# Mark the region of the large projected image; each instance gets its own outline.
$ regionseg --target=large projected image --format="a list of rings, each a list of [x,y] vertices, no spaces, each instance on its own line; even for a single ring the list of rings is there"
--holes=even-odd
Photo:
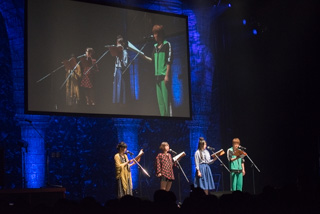
[[[55,114],[87,114],[125,116],[169,117],[191,118],[190,100],[189,59],[187,16],[159,13],[92,3],[80,1],[54,0],[47,1],[32,0],[27,1],[26,66],[26,113]]]

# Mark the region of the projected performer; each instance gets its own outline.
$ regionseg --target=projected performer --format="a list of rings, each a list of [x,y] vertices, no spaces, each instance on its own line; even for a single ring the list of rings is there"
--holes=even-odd
[[[116,176],[118,193],[118,198],[120,198],[124,196],[125,195],[132,195],[132,179],[131,174],[130,167],[135,164],[135,162],[131,160],[129,160],[127,154],[126,155],[127,148],[127,144],[123,142],[120,142],[117,146],[118,153],[114,156],[116,172]]]
[[[66,105],[69,106],[75,105],[79,103],[80,97],[79,85],[81,76],[81,69],[79,65],[76,61],[76,59],[73,55],[70,60],[64,60],[63,62],[66,72],[66,78],[68,78],[66,84]]]
[[[234,138],[232,141],[232,147],[227,150],[227,157],[229,161],[229,164],[231,172],[231,191],[242,191],[243,183],[243,176],[245,175],[244,158],[243,151],[239,149],[240,142],[239,138]]]
[[[125,43],[123,38],[120,34],[119,36],[118,34],[116,44],[117,42],[116,49],[117,51],[113,51],[116,53],[113,53],[112,49],[110,49],[113,56],[114,54],[116,58],[115,63],[114,77],[113,86],[113,103],[123,103],[123,105],[126,101],[125,88],[125,81],[122,75],[122,73],[126,67],[128,63],[128,54],[126,49],[125,48]]]
[[[173,160],[170,153],[168,153],[168,152],[170,148],[168,143],[166,142],[162,142],[160,146],[160,150],[162,150],[162,153],[159,153],[156,158],[156,176],[160,178],[160,189],[163,190],[170,191],[172,184],[172,183],[174,180],[173,166],[174,166]]]
[[[162,25],[154,25],[152,31],[155,41],[157,42],[154,47],[151,58],[146,56],[143,57],[149,61],[154,62],[156,85],[156,90],[159,109],[161,116],[170,116],[169,102],[168,93],[168,89],[169,77],[171,68],[172,60],[172,50],[171,45],[165,38],[165,34],[164,29]]]
[[[80,64],[82,68],[82,79],[81,84],[80,86],[84,89],[84,93],[86,101],[86,105],[90,105],[94,106],[96,104],[95,101],[94,82],[94,73],[99,72],[98,67],[96,63],[96,59],[92,59],[94,52],[93,48],[87,48],[86,51],[86,55],[80,58],[81,62]]]
[[[218,159],[215,156],[212,160],[209,151],[206,149],[207,145],[206,140],[202,137],[200,137],[199,140],[198,144],[198,148],[194,156],[195,159],[196,173],[194,181],[194,185],[195,187],[199,187],[204,190],[205,194],[208,195],[209,191],[214,190],[215,188],[214,182],[211,170],[209,166],[209,164],[211,164]]]

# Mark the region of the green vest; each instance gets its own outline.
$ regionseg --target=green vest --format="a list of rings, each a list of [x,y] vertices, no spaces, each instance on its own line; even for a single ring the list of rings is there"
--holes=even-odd
[[[171,44],[167,41],[165,40],[163,43],[162,47],[157,51],[157,45],[159,44],[154,44],[153,58],[155,67],[155,75],[157,76],[162,75],[166,75],[167,68],[167,64],[170,64],[171,62]]]
[[[242,162],[243,162],[242,158],[240,158],[233,161],[231,161],[229,162],[230,166],[230,169],[233,170],[242,170]],[[232,152],[233,154],[233,147],[230,148],[230,149]],[[236,158],[236,156],[234,155],[232,155],[232,158]]]

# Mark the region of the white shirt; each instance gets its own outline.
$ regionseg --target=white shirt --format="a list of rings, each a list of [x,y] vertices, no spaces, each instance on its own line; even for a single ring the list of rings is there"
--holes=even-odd
[[[211,156],[208,150],[197,150],[195,153],[195,161],[196,169],[199,170],[199,165],[202,164],[211,164],[215,161],[212,159],[211,160]],[[202,153],[202,157],[201,159],[201,155]]]

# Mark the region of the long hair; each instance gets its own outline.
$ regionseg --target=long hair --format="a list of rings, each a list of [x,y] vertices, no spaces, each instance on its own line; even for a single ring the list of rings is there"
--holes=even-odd
[[[200,158],[203,159],[203,157],[202,152],[199,151],[203,150],[204,146],[206,143],[205,139],[202,137],[200,137],[199,140],[198,145],[198,149],[200,154]]]

